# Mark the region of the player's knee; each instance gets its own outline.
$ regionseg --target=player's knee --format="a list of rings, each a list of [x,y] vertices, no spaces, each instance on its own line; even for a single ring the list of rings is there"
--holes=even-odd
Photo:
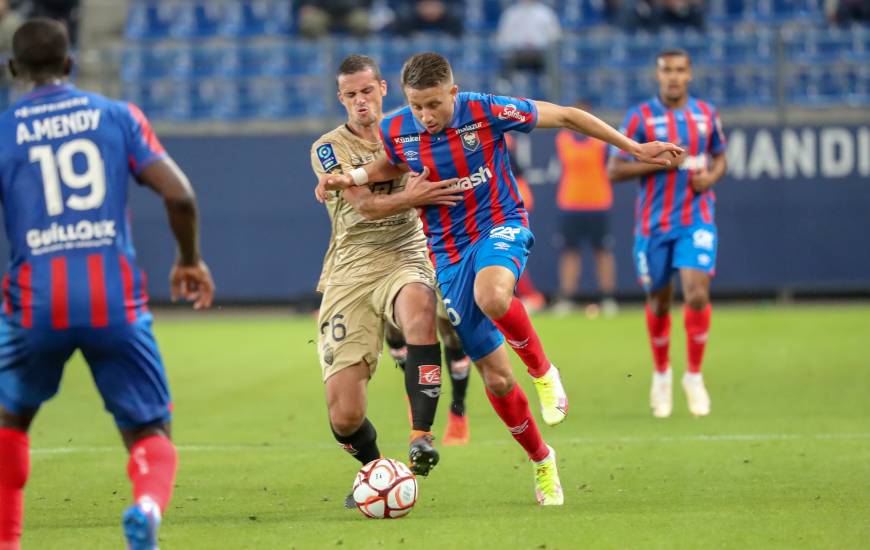
[[[434,309],[430,312],[421,311],[416,313],[409,318],[402,328],[405,339],[408,344],[415,345],[429,345],[437,343]]]
[[[436,304],[434,290],[421,284],[410,284],[403,288],[400,300],[397,304],[396,318],[399,323],[406,342],[413,345],[429,345],[437,342],[435,321],[436,315]]]
[[[348,436],[356,432],[363,423],[365,419],[365,410],[354,408],[337,408],[330,411],[330,420],[333,431],[342,436]]]
[[[498,319],[505,315],[509,308],[513,297],[511,289],[506,288],[501,285],[493,285],[485,288],[481,286],[475,286],[475,301],[482,311],[491,319]]]
[[[671,295],[667,288],[662,290],[652,292],[648,297],[648,305],[651,311],[657,316],[663,316],[670,312],[671,305]]]
[[[14,414],[0,405],[0,428],[6,428],[23,432],[27,432],[33,419],[33,416],[21,415]]]
[[[140,441],[149,437],[156,436],[160,436],[171,440],[171,423],[167,422],[158,422],[160,423],[151,424],[133,428],[124,429],[120,430],[125,447],[129,450]]]
[[[497,396],[503,396],[510,392],[515,384],[512,370],[509,362],[502,364],[499,362],[491,362],[484,364],[478,363],[479,370],[484,383],[488,391]]]
[[[686,290],[686,303],[690,309],[699,310],[706,308],[709,303],[709,296],[705,288],[690,288]]]
[[[509,393],[512,389],[515,383],[513,377],[502,373],[492,372],[483,375],[484,382],[490,393],[500,397]]]

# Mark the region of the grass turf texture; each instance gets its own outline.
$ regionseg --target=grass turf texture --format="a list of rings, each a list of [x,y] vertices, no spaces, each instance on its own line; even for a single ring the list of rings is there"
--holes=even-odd
[[[613,320],[534,318],[552,360],[561,367],[572,405],[568,421],[555,428],[541,427],[545,437],[557,451],[566,504],[560,508],[541,508],[534,503],[531,467],[486,401],[479,376],[472,375],[468,408],[473,441],[465,448],[442,448],[442,462],[429,478],[420,480],[420,501],[407,519],[377,522],[341,508],[358,465],[335,445],[328,429],[315,345],[315,321],[309,318],[215,316],[177,318],[157,315],[156,331],[168,368],[175,401],[175,436],[181,459],[176,491],[159,536],[164,549],[217,548],[533,548],[772,548],[863,548],[870,535],[870,372],[867,359],[870,307],[865,306],[719,307],[715,311],[705,370],[713,404],[710,418],[691,418],[678,382],[686,362],[681,314],[674,313],[672,355],[675,371],[675,407],[672,419],[656,420],[647,411],[650,359],[641,310],[630,310]],[[68,367],[60,395],[43,408],[32,430],[32,474],[27,488],[24,549],[121,548],[120,514],[130,499],[125,453],[79,356]],[[378,429],[381,451],[387,456],[405,460],[408,426],[401,373],[384,356],[370,387],[369,415]],[[537,417],[537,399],[519,360],[512,359]],[[449,401],[447,377],[435,430],[442,434]]]

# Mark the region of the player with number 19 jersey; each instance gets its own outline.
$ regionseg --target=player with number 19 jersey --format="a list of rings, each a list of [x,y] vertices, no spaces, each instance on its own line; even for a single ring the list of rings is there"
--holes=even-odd
[[[41,87],[21,99],[0,118],[0,190],[6,228],[11,248],[11,261],[3,282],[3,315],[8,322],[26,328],[65,329],[75,327],[103,327],[134,322],[148,313],[144,273],[136,267],[127,209],[127,187],[130,176],[166,154],[141,111],[132,104],[118,102],[65,85]]]
[[[170,419],[170,397],[160,356],[152,333],[144,273],[136,266],[127,207],[127,188],[130,177],[167,155],[142,112],[132,104],[115,101],[63,84],[39,86],[0,116],[0,197],[12,257],[2,283],[3,298],[0,319],[0,405],[16,414],[32,414],[57,391],[64,363],[77,348],[82,350],[94,374],[95,381],[118,425],[123,428]]]

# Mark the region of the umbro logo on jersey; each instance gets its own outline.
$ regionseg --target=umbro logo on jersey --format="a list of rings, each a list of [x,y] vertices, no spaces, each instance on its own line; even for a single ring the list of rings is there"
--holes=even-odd
[[[511,245],[506,242],[503,242],[499,241],[494,244],[494,247],[496,250],[505,251],[509,250]]]
[[[417,151],[411,150],[409,150],[404,152],[404,156],[406,160],[408,160],[412,161],[417,159],[418,155]]]

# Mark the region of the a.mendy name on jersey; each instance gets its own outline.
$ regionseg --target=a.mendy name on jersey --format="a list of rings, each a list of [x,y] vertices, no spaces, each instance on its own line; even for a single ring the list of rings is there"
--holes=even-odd
[[[17,126],[16,135],[17,144],[36,142],[46,139],[57,139],[84,132],[97,129],[99,125],[101,113],[99,109],[83,109],[67,113],[34,120],[27,122],[19,122]]]

